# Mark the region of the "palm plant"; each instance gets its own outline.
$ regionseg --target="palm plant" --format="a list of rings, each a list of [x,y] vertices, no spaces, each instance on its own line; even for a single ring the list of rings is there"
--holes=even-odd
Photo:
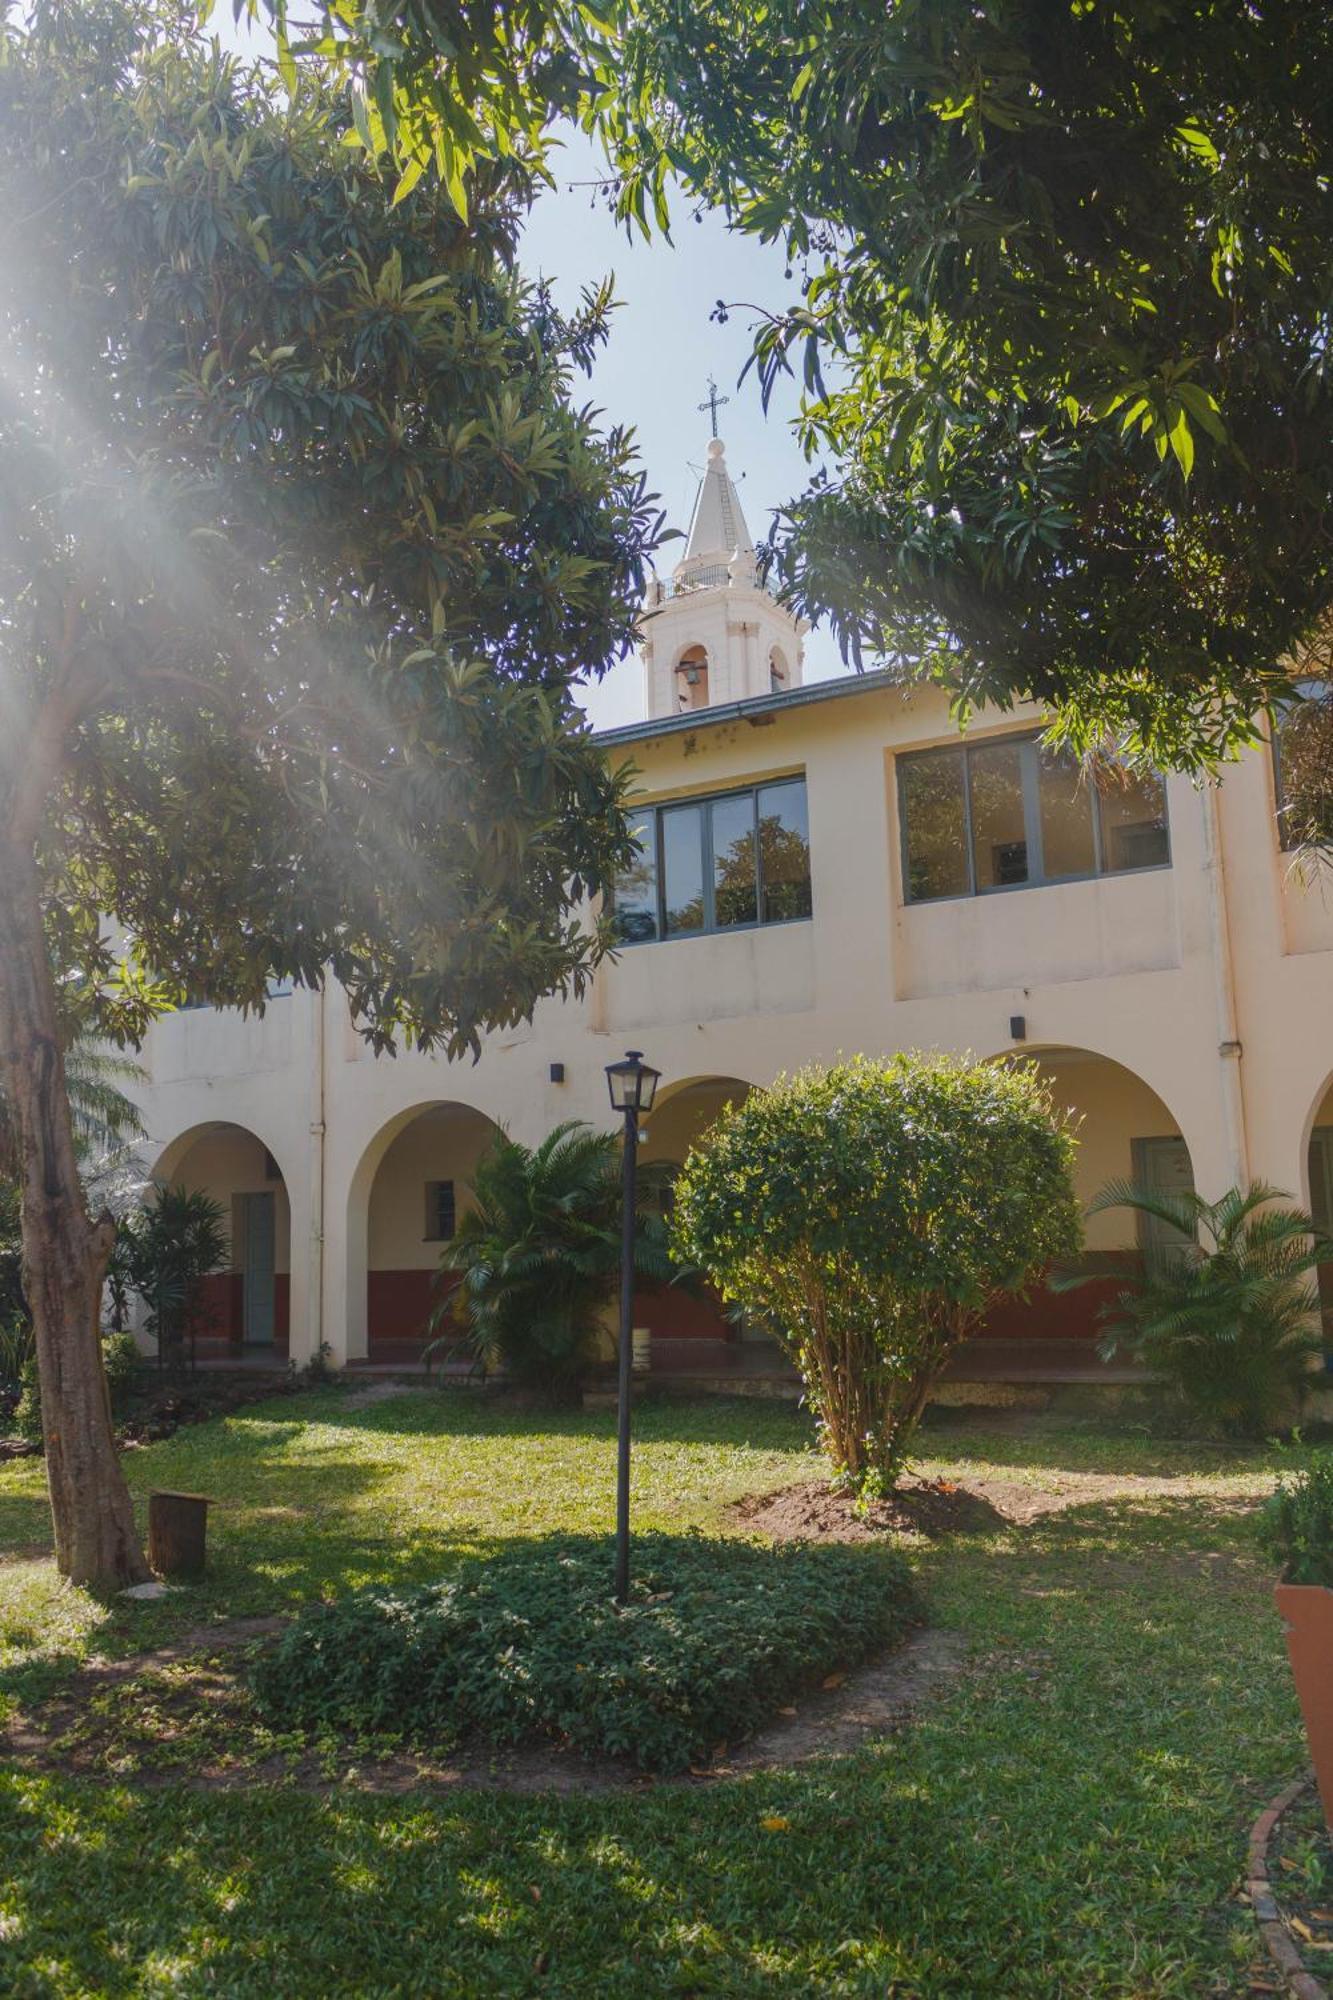
[[[112,1254],[108,1278],[114,1327],[124,1326],[130,1292],[138,1293],[146,1305],[145,1330],[156,1339],[160,1358],[182,1354],[200,1330],[204,1314],[204,1279],[227,1264],[229,1239],[223,1206],[205,1191],[157,1185],[146,1203],[122,1222]]]
[[[1122,1349],[1172,1385],[1202,1418],[1228,1434],[1261,1438],[1298,1414],[1324,1350],[1316,1267],[1333,1256],[1333,1245],[1318,1232],[1309,1214],[1291,1206],[1283,1192],[1261,1182],[1230,1190],[1211,1204],[1192,1190],[1168,1191],[1116,1179],[1093,1200],[1089,1216],[1123,1208],[1162,1226],[1166,1239],[1150,1256],[1119,1252],[1111,1268],[1122,1288],[1103,1310],[1102,1354],[1109,1358]],[[1053,1280],[1059,1290],[1106,1274],[1105,1266],[1094,1274],[1064,1275]]]
[[[127,1087],[144,1080],[144,1071],[130,1059],[80,1037],[65,1052],[65,1071],[75,1138],[83,1165],[90,1166],[122,1153],[127,1146],[147,1136],[137,1107],[127,1094]],[[18,1134],[7,1099],[0,1091],[0,1181],[18,1177]]]
[[[463,1215],[441,1258],[441,1286],[449,1288],[432,1313],[432,1329],[442,1329],[425,1350],[427,1360],[437,1353],[466,1354],[484,1371],[502,1367],[516,1384],[562,1401],[575,1393],[593,1353],[599,1317],[614,1288],[620,1257],[620,1139],[575,1120],[559,1125],[534,1149],[501,1134],[478,1164],[472,1185],[474,1206]],[[640,1210],[634,1259],[639,1277],[651,1282],[668,1282],[683,1275],[671,1258],[661,1215]],[[657,1189],[651,1168],[641,1176],[641,1194],[650,1201]]]

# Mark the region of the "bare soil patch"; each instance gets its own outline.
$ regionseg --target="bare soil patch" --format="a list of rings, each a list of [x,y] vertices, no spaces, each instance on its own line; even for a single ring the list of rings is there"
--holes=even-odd
[[[915,1536],[931,1540],[959,1534],[978,1534],[1027,1523],[1083,1505],[1189,1495],[1191,1479],[1115,1473],[1053,1472],[1037,1484],[986,1475],[969,1476],[966,1484],[940,1479],[904,1484],[894,1494],[859,1511],[851,1497],[833,1492],[822,1482],[809,1482],[739,1499],[728,1511],[749,1527],[774,1538],[872,1543],[886,1534]]]
[[[1007,1525],[1010,1518],[980,1491],[939,1480],[900,1487],[893,1495],[859,1510],[850,1496],[834,1492],[821,1482],[802,1483],[765,1495],[746,1496],[734,1504],[731,1513],[751,1527],[778,1539],[871,1543],[886,1534],[912,1534],[934,1540],[951,1534],[983,1532]]]

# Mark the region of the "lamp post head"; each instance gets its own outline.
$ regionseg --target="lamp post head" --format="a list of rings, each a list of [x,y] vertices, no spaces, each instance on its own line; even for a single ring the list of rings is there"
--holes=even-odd
[[[621,1113],[629,1111],[644,1115],[651,1110],[660,1073],[643,1062],[641,1051],[627,1051],[624,1060],[605,1066],[612,1108]]]

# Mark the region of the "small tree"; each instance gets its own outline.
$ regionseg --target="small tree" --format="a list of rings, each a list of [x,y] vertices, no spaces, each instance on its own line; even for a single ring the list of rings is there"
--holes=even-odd
[[[730,1107],[686,1161],[674,1189],[673,1248],[702,1267],[726,1298],[769,1325],[790,1350],[801,1372],[839,1483],[865,1498],[888,1489],[900,1474],[928,1396],[950,1353],[1000,1297],[1023,1292],[1056,1257],[1072,1253],[1081,1237],[1072,1177],[1073,1142],[1034,1066],[979,1065],[951,1056],[904,1054],[806,1069]]]
[[[225,1265],[229,1248],[223,1205],[205,1192],[182,1187],[155,1187],[143,1208],[121,1223],[108,1274],[108,1287],[118,1325],[122,1325],[130,1291],[140,1296],[146,1309],[146,1330],[157,1340],[160,1357],[181,1353],[201,1329],[204,1280]]]
[[[501,1135],[478,1163],[473,1183],[474,1207],[464,1214],[441,1259],[441,1277],[458,1281],[436,1311],[433,1324],[455,1327],[452,1339],[442,1333],[431,1347],[463,1350],[487,1367],[502,1366],[515,1383],[561,1401],[573,1395],[592,1356],[602,1310],[613,1290],[621,1257],[620,1137],[573,1121],[558,1125],[536,1149]],[[661,1217],[644,1210],[638,1217],[635,1267],[642,1278],[660,1283],[682,1274],[673,1266]],[[660,1182],[649,1169],[640,1180],[640,1194],[649,1199]]]

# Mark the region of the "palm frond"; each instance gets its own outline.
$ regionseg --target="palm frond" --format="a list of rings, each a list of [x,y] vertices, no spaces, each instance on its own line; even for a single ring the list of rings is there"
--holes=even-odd
[[[1163,1258],[1149,1259],[1103,1312],[1102,1352],[1127,1350],[1176,1389],[1204,1418],[1231,1432],[1261,1436],[1297,1416],[1323,1351],[1319,1293],[1311,1274],[1329,1250],[1306,1212],[1286,1205],[1280,1191],[1261,1181],[1228,1191],[1212,1204],[1195,1195],[1162,1194],[1122,1180],[1104,1190],[1092,1209],[1128,1208],[1179,1230],[1188,1217],[1198,1237]]]

